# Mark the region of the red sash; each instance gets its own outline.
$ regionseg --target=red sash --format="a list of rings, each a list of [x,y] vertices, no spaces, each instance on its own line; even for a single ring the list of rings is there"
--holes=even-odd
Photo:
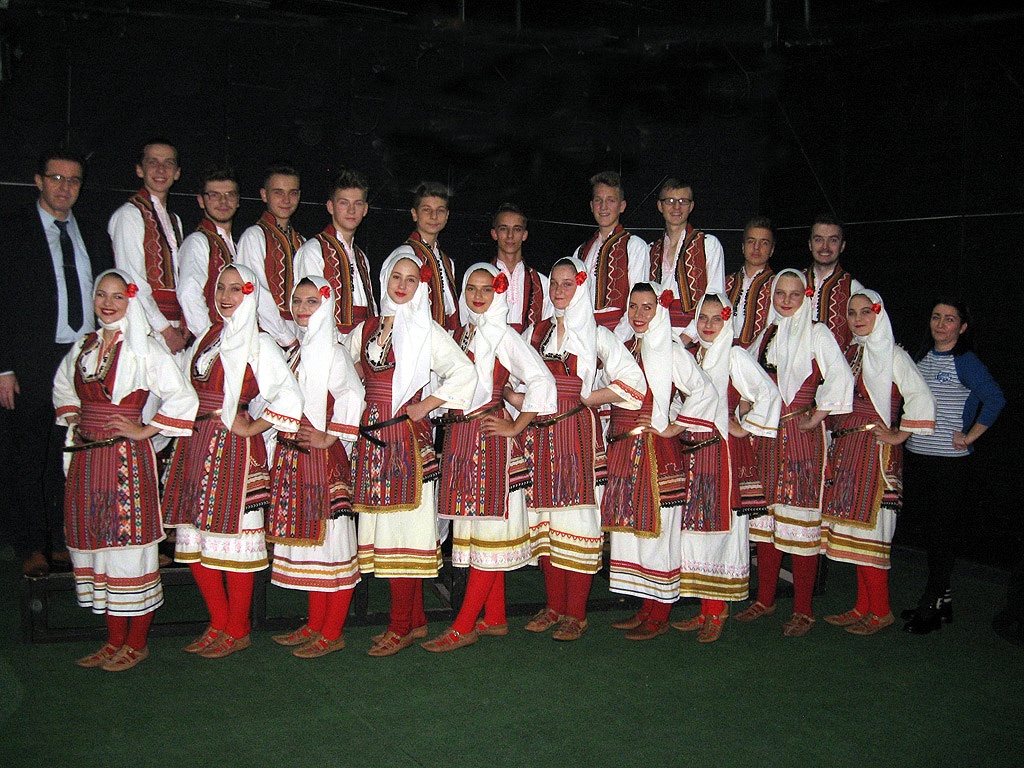
[[[449,331],[455,331],[458,327],[458,311],[446,317],[443,287],[439,269],[444,269],[446,279],[454,292],[455,283],[450,261],[443,251],[440,251],[440,266],[432,248],[428,247],[421,239],[418,232],[414,231],[409,237],[405,244],[410,246],[423,263],[430,266],[432,270],[430,285],[431,314],[434,321]]]
[[[837,264],[832,273],[822,284],[818,304],[818,309],[813,321],[826,323],[844,353],[852,342],[853,335],[846,320],[847,305],[851,294],[852,276]],[[803,270],[809,287],[815,289],[815,279],[813,267]]]
[[[595,272],[596,282],[594,312],[617,306],[621,311],[618,315],[604,314],[597,317],[598,323],[613,330],[618,323],[625,311],[630,290],[628,246],[630,234],[619,224],[601,246],[598,256]],[[577,250],[577,257],[584,263],[591,248],[600,235],[599,231]]]
[[[353,273],[347,251],[338,238],[336,230],[332,223],[316,237],[321,247],[324,265],[324,277],[335,291],[338,297],[335,306],[335,320],[340,333],[348,333],[359,323],[374,315],[372,304],[372,293],[366,258],[362,251],[354,244],[356,267],[367,302],[367,306],[354,306],[352,277]]]
[[[143,245],[146,277],[159,310],[167,320],[181,322],[182,312],[177,299],[173,258],[168,238],[155,211],[149,192],[144,188],[130,198],[128,202],[137,208],[141,214],[144,226]],[[174,230],[171,234],[177,247],[183,239],[176,219],[169,214]]]
[[[204,216],[196,230],[204,235],[208,241],[209,251],[209,258],[206,282],[204,286],[204,297],[207,305],[210,324],[216,324],[223,321],[215,306],[215,295],[217,279],[221,271],[233,261],[232,254],[213,221]]]
[[[738,344],[746,349],[766,327],[768,313],[771,303],[770,288],[774,273],[770,267],[765,266],[763,270],[753,278],[744,300],[743,325],[737,340]],[[743,286],[744,272],[742,266],[739,271],[726,277],[726,293],[734,308],[737,306]]]
[[[286,232],[279,227],[274,215],[266,210],[256,224],[264,231],[266,246],[264,267],[270,291],[278,307],[281,317],[286,320],[292,320],[290,309],[291,295],[294,283],[293,276],[293,264],[295,252],[305,239],[292,227]]]

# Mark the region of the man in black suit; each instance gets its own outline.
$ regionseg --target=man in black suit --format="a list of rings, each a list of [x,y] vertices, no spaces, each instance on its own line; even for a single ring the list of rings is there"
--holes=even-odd
[[[65,430],[56,427],[52,399],[53,378],[58,365],[75,341],[96,328],[91,296],[93,276],[113,265],[110,241],[103,229],[76,220],[72,210],[83,184],[84,164],[77,156],[60,150],[42,156],[34,179],[40,194],[36,203],[10,215],[0,227],[0,469],[5,475],[3,502],[8,508],[12,540],[26,575],[47,575],[50,566],[43,552],[49,547],[52,556],[66,556],[62,529],[63,475],[61,449]]]

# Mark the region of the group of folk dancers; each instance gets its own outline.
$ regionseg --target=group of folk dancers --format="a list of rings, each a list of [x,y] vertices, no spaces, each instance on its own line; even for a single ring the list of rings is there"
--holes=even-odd
[[[56,375],[53,398],[59,423],[69,425],[66,528],[80,604],[107,615],[108,641],[78,664],[121,672],[146,659],[149,621],[162,600],[156,545],[175,527],[175,560],[189,564],[210,614],[209,628],[184,650],[219,659],[249,646],[253,573],[271,566],[273,584],[309,592],[308,621],[274,640],[304,659],[340,651],[352,591],[364,574],[389,579],[391,606],[388,627],[373,639],[370,656],[390,656],[420,640],[427,651],[450,651],[508,631],[503,574],[531,564],[543,570],[546,603],[524,629],[574,641],[588,629],[587,600],[610,531],[610,590],[643,600],[635,615],[613,624],[632,640],[649,640],[675,627],[709,643],[719,639],[731,603],[748,599],[751,540],[758,557],[758,599],[733,618],[745,622],[773,614],[782,555],[792,554],[795,600],[783,634],[801,636],[815,623],[811,601],[819,553],[858,566],[856,606],[825,621],[867,636],[893,623],[886,578],[901,481],[901,443],[934,427],[935,401],[907,354],[895,345],[883,300],[838,268],[843,228],[826,219],[811,228],[812,269],[772,274],[767,264],[774,240],[768,221],[756,218],[744,234],[745,267],[726,281],[720,243],[689,225],[693,186],[670,179],[658,195],[667,233],[650,247],[621,228],[624,192],[613,172],[592,178],[596,234],[544,276],[521,261],[528,221],[516,206],[502,205],[492,224],[499,257],[469,266],[457,294],[453,265],[436,244],[448,214],[448,193],[441,185],[422,185],[411,208],[416,231],[382,263],[379,311],[368,278],[369,264],[352,239],[366,211],[366,183],[354,172],[340,175],[327,202],[331,225],[306,243],[287,224],[298,203],[298,175],[289,168],[270,169],[260,192],[269,210],[234,246],[230,231],[239,189],[227,173],[207,178],[199,201],[206,215],[198,230],[180,243],[180,224],[165,211],[166,193],[178,173],[176,150],[163,141],[146,144],[136,170],[146,186],[110,220],[117,267],[97,277],[93,297],[99,329],[75,344]],[[451,532],[453,566],[469,568],[465,598],[452,625],[429,641],[422,585],[442,568],[441,541]],[[160,498],[154,437],[177,438]],[[683,596],[701,599],[699,614],[669,624],[670,607]],[[815,249],[834,258],[823,275]],[[435,453],[434,426],[443,429],[443,449]]]

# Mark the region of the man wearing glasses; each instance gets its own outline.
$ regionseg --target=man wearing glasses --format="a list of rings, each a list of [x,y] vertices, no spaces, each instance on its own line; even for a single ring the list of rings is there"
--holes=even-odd
[[[180,268],[180,279],[177,293],[188,330],[197,338],[201,338],[212,324],[222,320],[216,309],[214,295],[218,276],[223,268],[235,260],[236,250],[231,230],[233,219],[240,205],[239,187],[231,169],[219,168],[210,170],[204,175],[202,191],[196,198],[205,215],[196,230],[185,239],[179,252]]]
[[[674,298],[669,309],[672,326],[693,342],[697,338],[694,316],[697,304],[706,292],[725,296],[724,255],[721,244],[717,238],[694,228],[688,221],[694,206],[693,185],[670,177],[661,186],[657,206],[664,219],[665,235],[650,244],[651,280],[661,283],[673,292]]]
[[[23,572],[30,576],[46,576],[50,566],[43,552],[49,547],[52,559],[69,562],[62,535],[63,477],[60,458],[65,429],[55,427],[52,390],[55,371],[72,344],[95,328],[91,294],[93,277],[112,265],[110,242],[103,230],[75,217],[73,211],[83,184],[84,164],[76,155],[58,151],[42,156],[34,180],[40,194],[36,202],[0,225],[0,290],[5,298],[5,311],[0,322],[0,481],[14,549],[23,560]]]
[[[178,251],[183,238],[180,218],[167,209],[169,190],[180,177],[178,150],[165,139],[154,138],[143,144],[135,169],[137,177],[142,180],[142,188],[114,212],[109,221],[107,230],[113,245],[116,266],[130,275],[139,290],[138,296],[155,336],[162,339],[172,354],[183,350],[186,341],[181,310],[176,293],[178,274]]]
[[[354,242],[355,233],[368,211],[368,182],[359,172],[347,170],[341,172],[333,181],[326,204],[331,221],[323,231],[307,242],[296,252],[294,264],[295,282],[308,275],[320,276],[327,280],[336,294],[335,317],[339,333],[347,334],[358,324],[377,314],[371,287],[368,258]]]

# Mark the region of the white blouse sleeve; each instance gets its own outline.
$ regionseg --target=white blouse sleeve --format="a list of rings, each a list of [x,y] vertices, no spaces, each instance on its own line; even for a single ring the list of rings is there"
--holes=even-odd
[[[137,297],[144,309],[151,328],[158,334],[171,325],[157,305],[146,277],[145,254],[144,249],[145,227],[142,215],[132,203],[125,203],[114,212],[108,223],[108,233],[111,239],[115,265],[118,269],[128,274],[132,282],[138,286]]]
[[[343,346],[337,344],[327,387],[334,398],[334,407],[326,431],[344,440],[353,441],[357,438],[360,419],[364,406],[364,388],[358,377],[350,355]]]
[[[349,354],[353,364],[357,364],[361,359],[362,349],[363,329],[364,323],[361,322],[347,334],[340,337],[339,340]]]
[[[904,349],[897,346],[894,350],[893,369],[894,381],[904,401],[902,415],[899,426],[899,430],[919,434],[933,434],[935,429],[936,403],[934,396],[921,375],[919,370]]]
[[[730,351],[730,376],[732,384],[742,399],[750,403],[751,407],[740,423],[744,430],[761,437],[776,438],[782,402],[777,386],[746,349],[735,346]]]
[[[197,338],[201,338],[210,327],[209,312],[204,293],[209,267],[209,244],[203,233],[195,232],[186,237],[179,250],[179,281],[177,291],[178,300],[182,310],[187,328]]]
[[[71,415],[79,415],[81,402],[74,386],[75,365],[84,343],[84,339],[80,339],[73,345],[61,362],[55,374],[52,395],[57,425],[68,426],[67,417]]]
[[[150,419],[150,424],[157,427],[161,434],[170,437],[186,436],[191,434],[199,403],[197,395],[190,382],[183,374],[175,359],[156,339],[149,337],[148,344],[146,378],[148,391],[160,399],[159,411]]]
[[[681,344],[673,342],[672,347],[672,383],[686,396],[673,422],[685,426],[690,432],[715,432],[715,415],[718,399],[718,394],[712,381],[690,353]]]
[[[303,398],[296,378],[288,366],[282,350],[268,334],[261,332],[259,336],[259,359],[254,371],[261,397],[266,404],[261,416],[281,432],[296,432],[303,414]]]
[[[598,326],[596,336],[597,356],[603,365],[603,373],[609,382],[607,386],[622,398],[615,406],[628,410],[639,410],[647,391],[646,380],[641,369],[632,356],[613,332],[602,326]]]
[[[854,376],[832,333],[824,323],[815,323],[812,327],[811,344],[814,357],[824,380],[818,388],[815,400],[817,409],[834,415],[852,412],[853,402]]]
[[[545,415],[557,413],[557,391],[554,378],[536,351],[510,328],[502,338],[496,352],[496,357],[509,372],[511,378],[525,386],[523,406],[520,410]]]
[[[477,374],[473,364],[447,332],[435,322],[431,322],[431,370],[439,380],[438,386],[429,393],[444,401],[444,407],[452,409],[463,409],[468,407],[476,388]]]

